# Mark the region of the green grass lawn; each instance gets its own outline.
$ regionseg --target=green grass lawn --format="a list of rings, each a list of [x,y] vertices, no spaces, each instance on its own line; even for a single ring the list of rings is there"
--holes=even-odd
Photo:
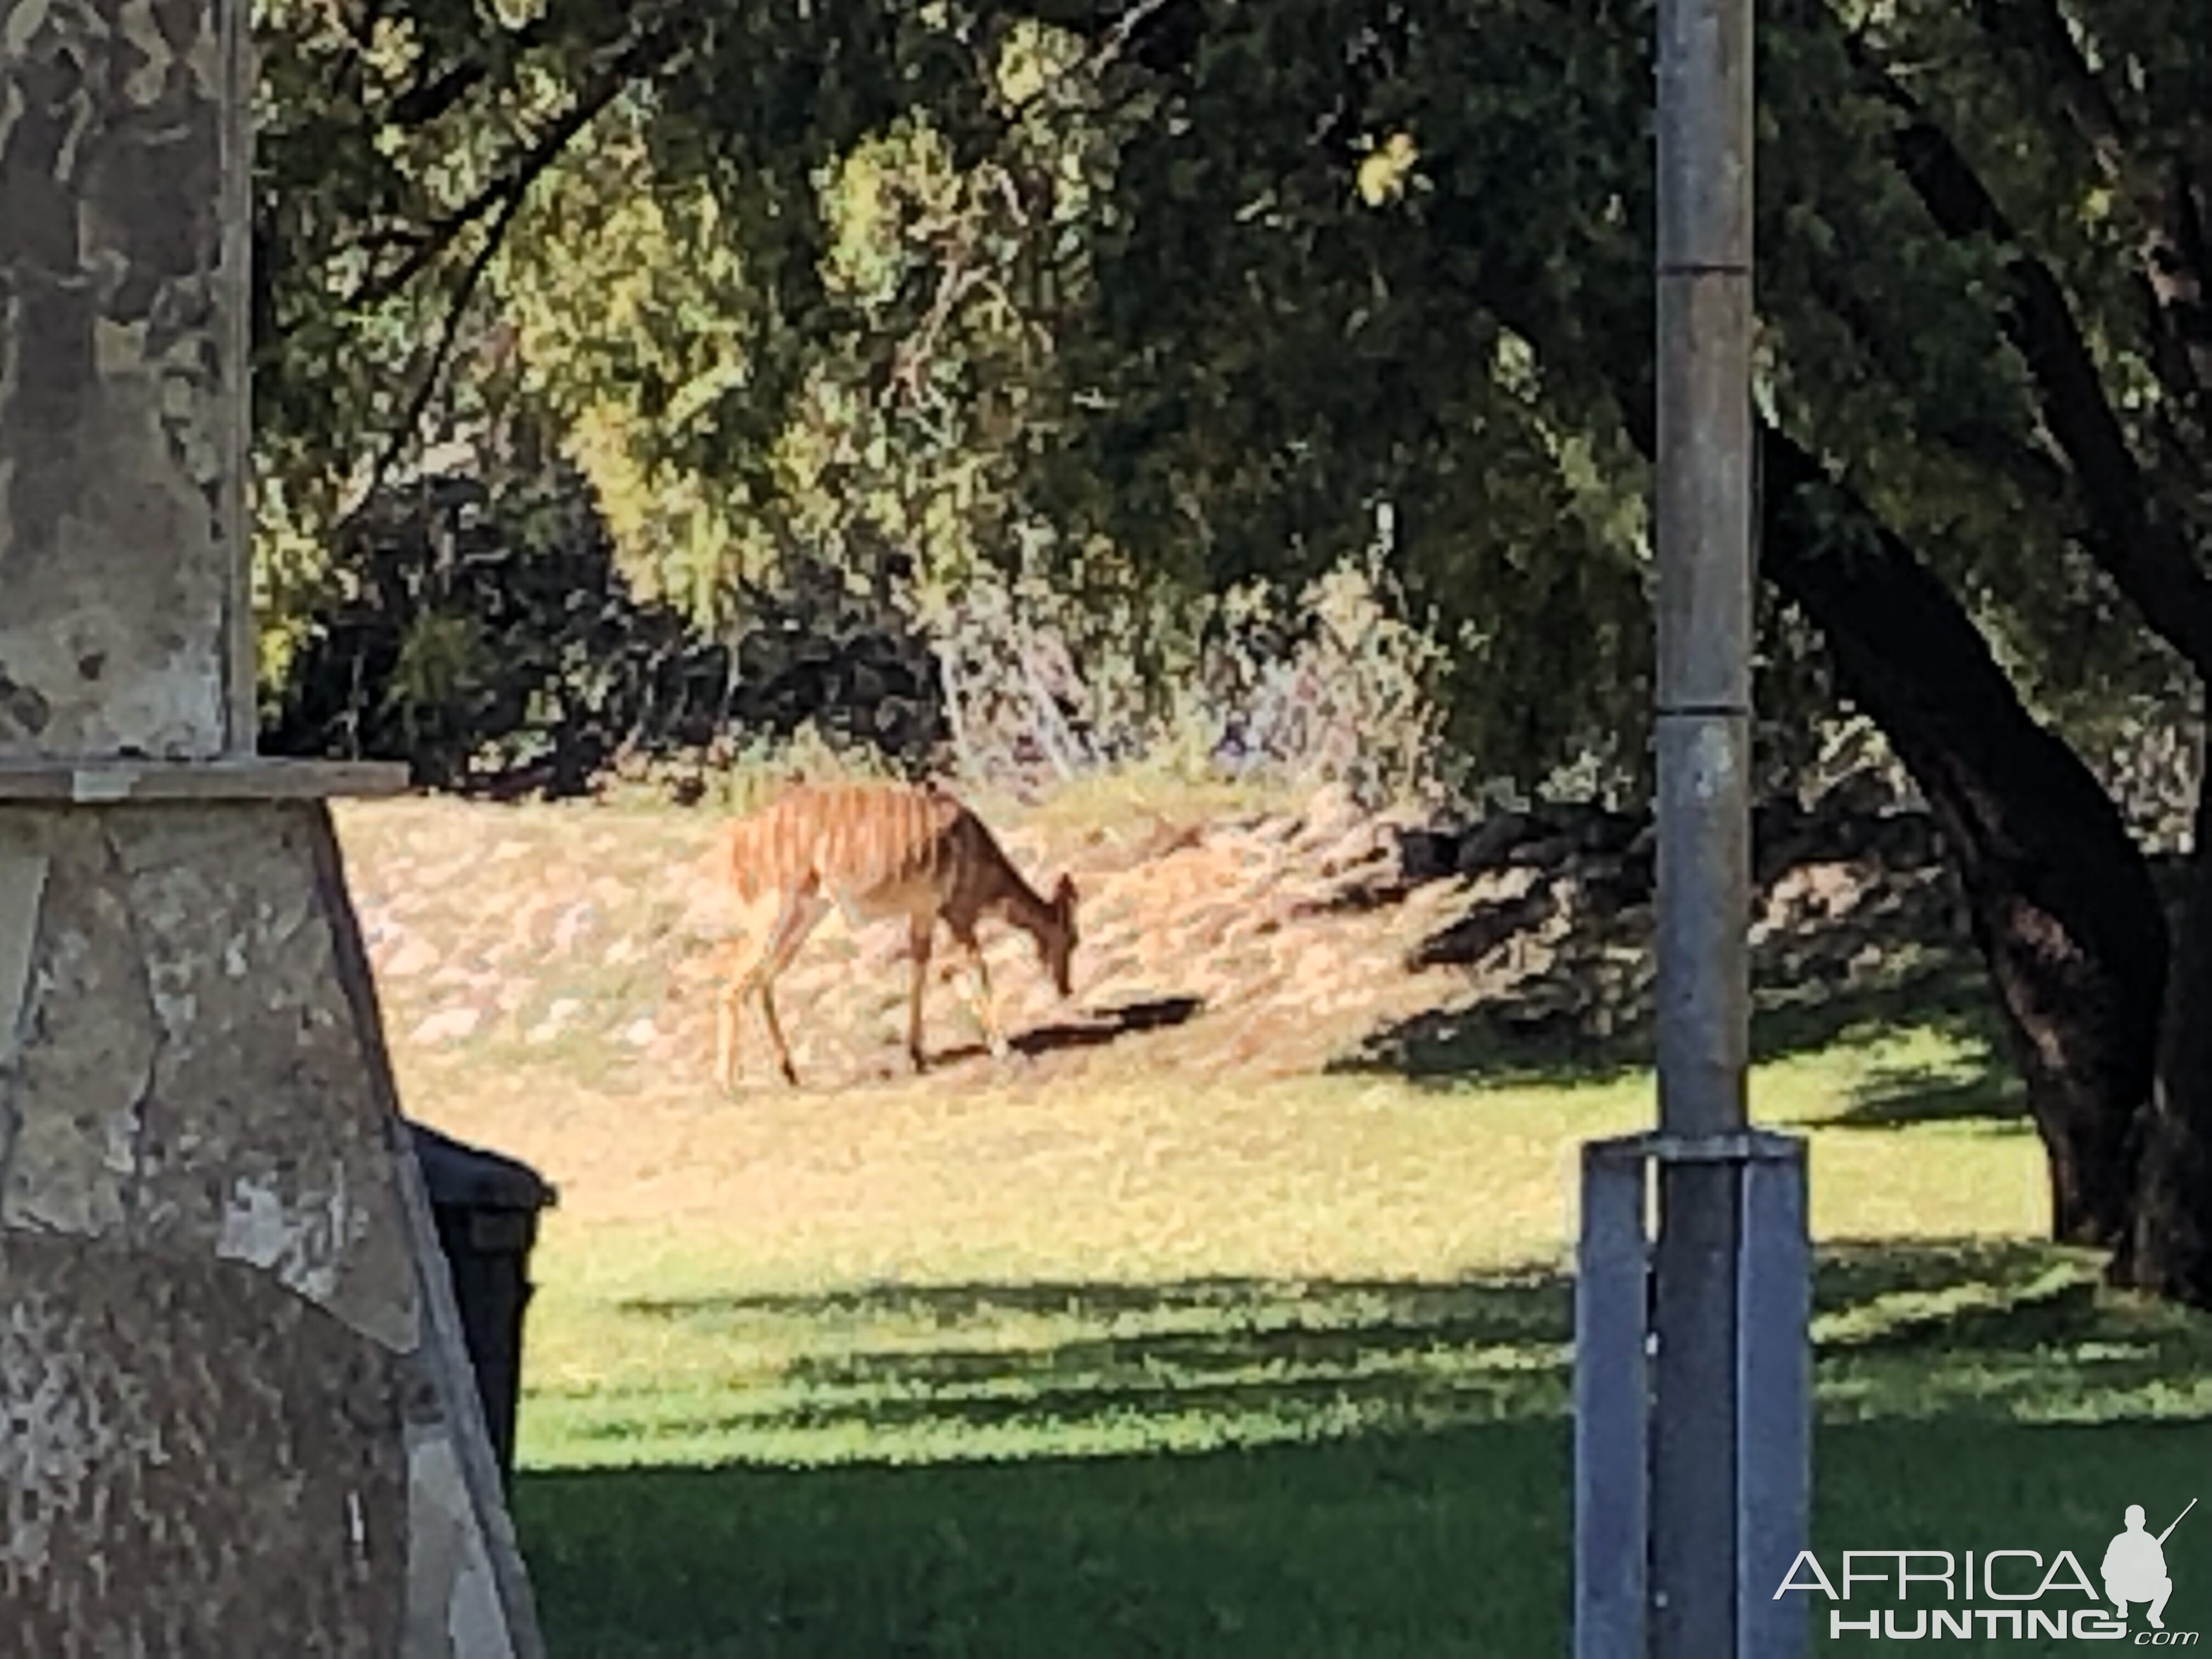
[[[1542,1419],[1198,1456],[806,1470],[645,1468],[532,1473],[520,1481],[517,1510],[555,1653],[574,1659],[674,1656],[787,1659],[798,1656],[1213,1656],[1279,1659],[1348,1656],[1556,1656],[1566,1651],[1568,1468],[1565,1425]],[[1843,1547],[2071,1547],[2090,1571],[2125,1504],[2212,1464],[2212,1433],[2200,1423],[2074,1426],[1949,1419],[1826,1424],[1819,1436],[1816,1540],[1829,1564]],[[2202,1547],[2184,1551],[2178,1532],[2167,1556],[2181,1587],[2166,1611],[2169,1628],[2203,1628],[2208,1599]],[[1935,1641],[1908,1652],[2076,1654],[2077,1644]],[[1893,1643],[1830,1638],[1820,1617],[1812,1651],[1840,1656],[1895,1651]]]
[[[1055,1103],[1103,1145],[1094,1161],[1035,1139],[992,1165],[976,1135],[1005,1136],[1005,1113],[981,1097],[933,1118],[882,1117],[902,1139],[872,1145],[858,1096],[754,1108],[842,1115],[838,1178],[794,1213],[769,1209],[733,1120],[684,1116],[653,1166],[726,1155],[721,1185],[690,1167],[664,1213],[568,1205],[548,1217],[532,1319],[516,1515],[556,1659],[706,1659],[706,1656],[1557,1656],[1565,1644],[1570,1180],[1577,1143],[1647,1121],[1648,1079],[1447,1087],[1362,1075],[1253,1081],[1212,1098],[1147,1099],[1143,1079]],[[2031,1242],[2042,1222],[2043,1162],[1981,1036],[1949,1020],[1844,1032],[1760,1065],[1758,1112],[1809,1135],[1818,1239],[1819,1547],[2073,1549],[2092,1570],[2127,1503],[2176,1511],[2212,1466],[2212,1322],[2102,1291],[2093,1260]],[[2176,1535],[2172,1628],[2212,1626],[2212,1578],[2188,1555]],[[1827,1635],[1820,1618],[1816,1654],[1890,1649]],[[1999,1640],[1989,1652],[2074,1651]]]

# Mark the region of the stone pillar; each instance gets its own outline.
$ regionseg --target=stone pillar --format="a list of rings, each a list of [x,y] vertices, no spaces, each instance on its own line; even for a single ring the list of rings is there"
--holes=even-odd
[[[0,11],[0,756],[203,758],[253,751],[250,599],[243,557],[248,150],[244,5],[216,0],[6,0]]]
[[[535,1622],[392,1072],[325,799],[404,787],[404,768],[279,763],[254,755],[253,663],[244,511],[250,0],[0,0],[0,1653],[62,1659],[87,1656],[538,1659]]]

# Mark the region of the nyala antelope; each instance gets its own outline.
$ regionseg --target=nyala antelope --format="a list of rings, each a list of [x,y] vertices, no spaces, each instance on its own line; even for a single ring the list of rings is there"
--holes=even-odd
[[[996,1015],[976,928],[981,918],[995,915],[1031,934],[1042,963],[1063,1000],[1072,994],[1071,961],[1077,941],[1075,884],[1063,873],[1047,901],[1018,872],[986,826],[954,797],[934,786],[850,784],[796,787],[727,829],[721,854],[726,878],[747,908],[776,899],[775,920],[736,949],[717,1008],[716,1083],[726,1093],[735,1087],[737,1025],[744,999],[757,995],[781,1076],[795,1085],[796,1071],[774,1006],[773,986],[834,904],[853,926],[898,916],[906,919],[912,963],[906,1046],[916,1073],[925,1068],[921,1006],[936,925],[942,919],[962,959],[963,989],[994,1055],[1004,1059],[1010,1048]]]

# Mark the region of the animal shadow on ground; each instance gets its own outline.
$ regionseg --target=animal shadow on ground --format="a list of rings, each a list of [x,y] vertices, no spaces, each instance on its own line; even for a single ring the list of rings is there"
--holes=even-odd
[[[1204,999],[1194,995],[1176,995],[1164,998],[1141,1000],[1095,1010],[1082,1020],[1051,1023],[1010,1035],[1009,1042],[1015,1053],[1033,1059],[1057,1051],[1103,1046],[1127,1035],[1169,1029],[1186,1024],[1204,1009]],[[932,1057],[936,1066],[981,1058],[988,1053],[983,1044],[970,1043],[943,1050]]]

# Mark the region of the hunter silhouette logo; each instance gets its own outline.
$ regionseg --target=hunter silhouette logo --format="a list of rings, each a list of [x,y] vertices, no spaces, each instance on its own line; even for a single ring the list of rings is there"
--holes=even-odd
[[[1832,1577],[1813,1550],[1801,1550],[1773,1594],[1777,1600],[1794,1591],[1827,1601],[1829,1639],[1851,1636],[1892,1640],[2120,1641],[2139,1647],[2197,1646],[2202,1632],[2166,1629],[2164,1616],[2174,1588],[2163,1549],[2166,1540],[2197,1504],[2192,1497],[2161,1532],[2148,1532],[2144,1505],[2130,1504],[2124,1512],[2124,1529],[2109,1538],[2094,1581],[2087,1563],[2068,1548],[2049,1557],[2036,1548],[1970,1549],[1962,1553],[1933,1548],[1845,1550]],[[2130,1634],[2130,1606],[2142,1607],[2147,1623]]]
[[[2197,1501],[2193,1497],[2166,1529],[2153,1538],[2145,1532],[2145,1511],[2142,1504],[2130,1504],[2124,1514],[2125,1529],[2112,1537],[2103,1559],[2100,1572],[2106,1595],[2115,1607],[2118,1619],[2126,1620],[2130,1602],[2148,1602],[2148,1622],[2154,1630],[2164,1629],[2161,1615],[2173,1588],[2163,1558],[2163,1542]]]

